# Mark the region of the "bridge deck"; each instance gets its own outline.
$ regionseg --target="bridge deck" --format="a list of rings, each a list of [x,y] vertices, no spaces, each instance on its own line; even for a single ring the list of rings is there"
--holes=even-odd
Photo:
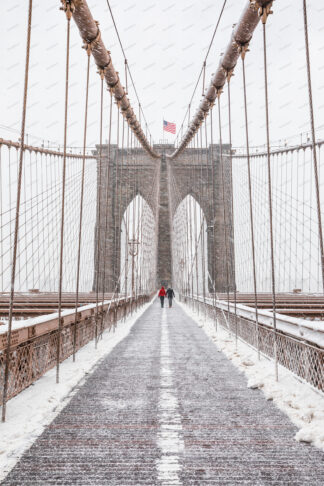
[[[302,293],[295,294],[291,293],[278,293],[276,296],[276,304],[277,312],[282,314],[309,319],[324,319],[324,299],[323,295]],[[59,296],[57,292],[28,292],[30,293],[17,292],[15,295],[13,312],[14,318],[28,318],[40,315],[57,312]],[[7,319],[9,314],[9,306],[10,298],[9,293],[0,293],[0,318]],[[266,293],[258,293],[258,308],[272,310],[272,294]],[[255,298],[253,293],[243,293],[239,292],[237,295],[237,302],[254,308],[255,304]],[[75,306],[75,293],[68,293],[66,292],[62,294],[62,305],[64,309],[73,309]],[[79,293],[78,299],[79,305],[92,303],[96,302],[96,292]],[[226,293],[218,293],[217,298],[226,301],[228,297]],[[114,295],[111,293],[105,293],[104,300],[108,300]],[[234,302],[234,295],[230,292],[229,297],[230,302]],[[208,298],[212,298],[212,294],[208,294]],[[98,297],[102,300],[101,292]]]
[[[260,390],[247,389],[246,380],[209,339],[201,329],[178,306],[161,310],[156,301],[136,323],[129,334],[102,362],[73,397],[69,403],[25,454],[2,485],[55,485],[184,485],[221,484],[278,485],[324,485],[324,453],[308,445],[295,442],[294,437],[296,430],[289,420],[272,402],[266,401]]]

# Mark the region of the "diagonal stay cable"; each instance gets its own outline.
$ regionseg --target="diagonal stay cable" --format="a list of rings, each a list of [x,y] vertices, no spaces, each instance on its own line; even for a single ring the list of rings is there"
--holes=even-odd
[[[242,47],[248,44],[251,40],[254,32],[260,20],[261,13],[266,7],[269,11],[273,0],[253,0],[246,5],[231,35],[230,41],[226,48],[224,53],[221,58],[216,71],[212,78],[204,96],[200,102],[197,110],[191,122],[188,126],[186,132],[175,151],[169,157],[173,160],[181,151],[185,149],[198,131],[218,96],[222,94],[227,77],[233,73]]]
[[[127,71],[131,80],[132,84],[139,106],[140,113],[142,114],[146,127],[148,127],[148,126],[142,107],[139,97],[131,71],[128,62],[127,58],[121,39],[113,13],[110,5],[109,0],[106,0],[107,4],[112,20],[121,49],[124,57],[125,63],[125,69],[127,70],[126,75],[126,86],[127,84]],[[147,131],[149,132],[151,136],[151,134],[150,130]]]
[[[227,1],[228,0],[224,0],[218,19],[214,29],[213,34],[206,53],[202,66],[200,70],[199,75],[197,80],[191,97],[186,111],[184,117],[180,130],[183,128],[185,121],[190,110],[191,105],[199,84],[200,80],[205,68],[207,59],[209,55],[212,46],[223,14]]]

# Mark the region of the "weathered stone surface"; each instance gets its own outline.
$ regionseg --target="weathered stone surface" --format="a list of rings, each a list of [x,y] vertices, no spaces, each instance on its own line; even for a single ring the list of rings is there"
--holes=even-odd
[[[261,391],[247,388],[246,379],[215,346],[202,330],[177,306],[162,309],[156,300],[137,322],[129,335],[105,358],[73,397],[70,402],[38,439],[3,482],[3,486],[24,485],[108,485],[151,485],[176,484],[185,486],[206,484],[263,486],[272,485],[296,485],[319,486],[324,484],[324,453],[311,446],[294,441],[296,428],[272,402],[266,400]]]
[[[172,284],[172,263],[171,240],[170,215],[169,198],[168,182],[167,163],[165,153],[161,156],[160,184],[159,199],[159,210],[158,233],[158,269],[157,282],[158,286],[163,285],[166,287]]]
[[[102,154],[101,187],[98,180],[98,196],[101,200],[100,225],[100,245],[99,289],[101,292],[104,284],[105,292],[114,292],[120,271],[120,259],[121,223],[124,212],[136,195],[140,194],[149,205],[155,217],[158,236],[157,286],[170,284],[172,280],[171,221],[179,204],[187,195],[191,195],[200,205],[206,218],[209,229],[207,236],[208,260],[208,270],[218,292],[225,292],[229,283],[229,289],[233,291],[233,229],[231,211],[231,176],[228,155],[228,145],[223,145],[224,195],[223,190],[219,146],[214,144],[207,149],[190,148],[185,150],[173,161],[166,157],[174,151],[174,145],[154,145],[154,150],[161,154],[161,160],[152,159],[143,149],[137,148],[130,151],[118,149],[116,145],[111,145],[109,161],[107,144],[102,146]],[[95,232],[95,270],[93,290],[96,290],[97,277],[96,272],[98,229],[98,220]],[[169,189],[169,180],[171,170],[177,185],[177,200]],[[153,184],[155,172],[158,167],[159,174],[159,184],[154,192]],[[101,263],[105,252],[105,264]],[[107,237],[104,236],[107,223]],[[105,283],[103,278],[105,272]]]
[[[153,185],[155,173],[159,167],[160,161],[152,158],[142,149],[123,150],[112,144],[110,148],[110,154],[108,158],[108,146],[103,144],[101,155],[101,176],[99,180],[99,159],[97,171],[97,205],[100,197],[100,234],[99,243],[100,259],[98,285],[100,291],[104,288],[106,292],[113,292],[117,289],[120,270],[121,246],[121,224],[124,213],[131,201],[139,194],[149,205],[155,217],[156,224],[158,220],[158,200],[159,192]],[[94,266],[95,270],[92,290],[96,290],[97,278],[97,250],[99,230],[99,224],[97,220],[95,231],[95,243]],[[97,146],[97,155],[100,150]]]
[[[234,281],[232,264],[233,260],[233,230],[231,204],[232,182],[228,154],[229,146],[224,144],[223,149],[224,194],[223,196],[222,169],[219,145],[213,144],[207,148],[190,148],[185,150],[174,160],[170,161],[170,169],[177,184],[177,197],[170,202],[173,217],[180,202],[190,194],[200,205],[206,219],[208,229],[207,236],[208,268],[209,273],[215,284],[215,291],[220,292],[225,292],[229,283],[229,289],[233,290]],[[213,290],[210,282],[210,291]]]

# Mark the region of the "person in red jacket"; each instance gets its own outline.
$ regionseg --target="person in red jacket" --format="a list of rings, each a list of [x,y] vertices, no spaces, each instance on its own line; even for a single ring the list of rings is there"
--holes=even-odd
[[[166,295],[166,292],[164,287],[163,285],[159,291],[158,295],[160,299],[161,303],[161,308],[165,307],[164,306],[164,299]]]

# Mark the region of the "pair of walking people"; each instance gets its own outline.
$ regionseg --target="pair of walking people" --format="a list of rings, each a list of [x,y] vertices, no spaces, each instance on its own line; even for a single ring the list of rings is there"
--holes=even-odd
[[[166,296],[168,298],[169,306],[170,307],[172,307],[172,301],[175,296],[173,289],[170,286],[166,291],[163,285],[159,291],[158,295],[160,299],[161,304],[161,308],[165,307],[164,306],[164,300]]]

